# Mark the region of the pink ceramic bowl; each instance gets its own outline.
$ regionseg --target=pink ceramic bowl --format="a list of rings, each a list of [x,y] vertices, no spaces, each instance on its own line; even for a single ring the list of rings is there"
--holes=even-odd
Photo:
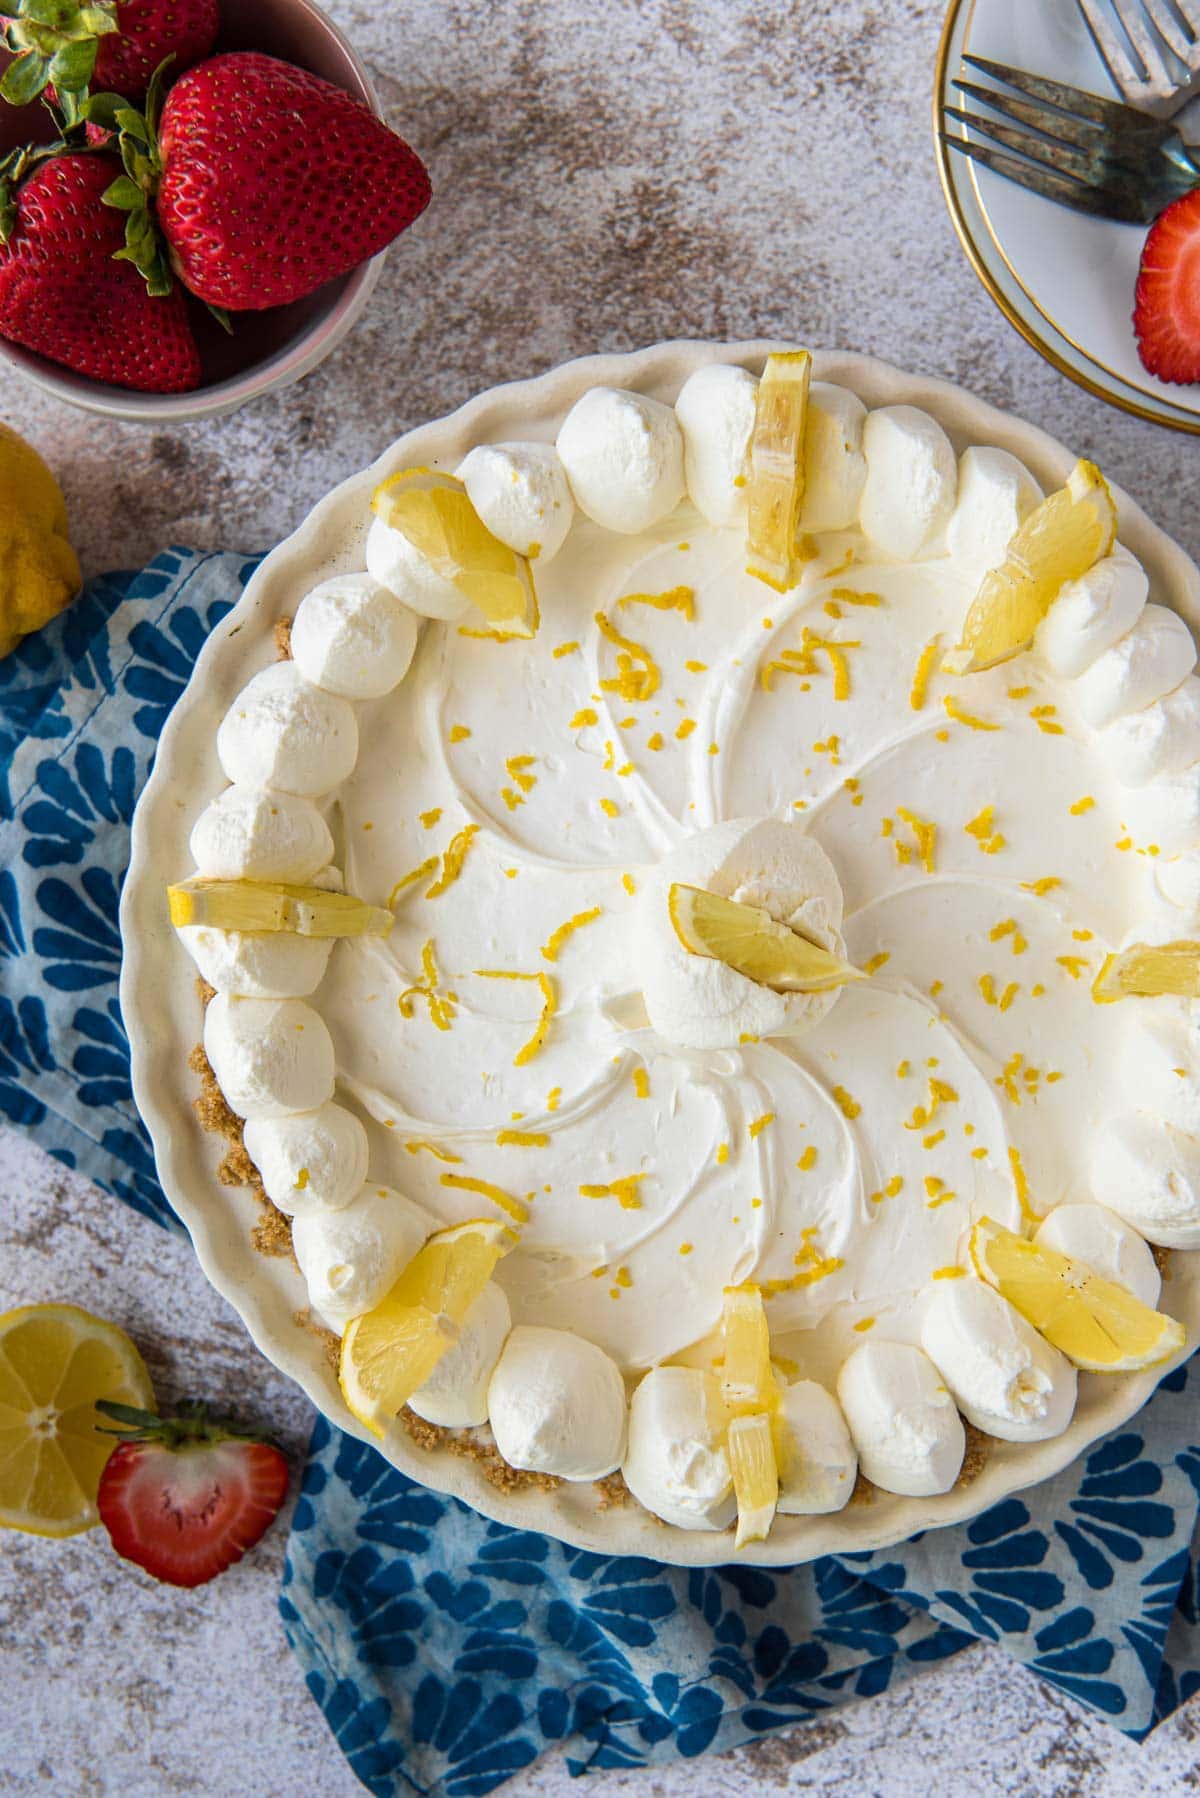
[[[233,338],[226,336],[200,305],[192,308],[192,322],[200,349],[203,371],[201,387],[186,394],[155,395],[114,387],[94,381],[0,337],[0,360],[43,390],[71,404],[111,418],[164,424],[223,414],[310,373],[348,333],[364,309],[381,272],[385,252],[340,279],[287,306],[235,316]],[[222,0],[222,27],[217,50],[259,49],[308,69],[362,99],[377,115],[382,111],[366,69],[341,32],[311,0]],[[0,108],[0,152],[19,142],[47,136],[41,106],[22,109]]]

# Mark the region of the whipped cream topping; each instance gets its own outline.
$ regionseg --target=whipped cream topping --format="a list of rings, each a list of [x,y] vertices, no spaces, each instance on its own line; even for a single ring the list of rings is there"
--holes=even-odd
[[[293,1216],[291,1241],[315,1311],[338,1333],[353,1319],[378,1304],[422,1246],[431,1231],[431,1217],[405,1195],[368,1180],[349,1204],[337,1210],[317,1209]]]
[[[911,406],[897,405],[871,411],[863,427],[863,450],[867,469],[859,509],[859,520],[866,535],[884,555],[910,561],[934,535],[944,530],[954,509],[957,493],[957,456],[943,428],[927,414]]]
[[[324,977],[333,945],[332,941],[281,933],[245,933],[194,925],[178,927],[178,936],[195,963],[203,979],[220,992],[258,998],[309,997]]]
[[[853,1493],[858,1467],[857,1453],[838,1403],[824,1387],[814,1381],[800,1380],[788,1384],[782,1393],[777,1428],[779,1487],[778,1509],[785,1514],[824,1514],[841,1510]]]
[[[333,859],[333,838],[323,816],[310,801],[293,795],[235,782],[207,805],[193,827],[189,847],[199,875],[216,879],[248,879],[305,884]]]
[[[1118,542],[1110,553],[1075,581],[1065,584],[1035,634],[1035,652],[1054,673],[1065,679],[1076,680],[1132,630],[1145,608],[1149,591],[1148,577],[1134,557]]]
[[[646,1374],[633,1393],[629,1411],[628,1448],[622,1471],[626,1485],[638,1502],[666,1522],[687,1529],[713,1531],[729,1527],[737,1512],[725,1440],[729,1417],[717,1378],[711,1372],[696,1367],[660,1366]]]
[[[324,795],[347,779],[357,760],[358,734],[354,710],[345,699],[315,688],[291,661],[275,663],[254,676],[227,712],[217,733],[217,755],[229,780],[305,797]]]
[[[511,1310],[503,1289],[491,1280],[466,1314],[453,1345],[441,1358],[429,1380],[409,1400],[410,1408],[428,1422],[451,1428],[480,1426],[488,1421],[488,1396],[491,1379],[511,1328]]]
[[[617,1390],[574,1345],[606,1351],[603,1365],[637,1375],[627,1468],[660,1516],[724,1518],[729,1500],[713,1464],[675,1516],[656,1444],[665,1429],[681,1460],[719,1438],[707,1425],[723,1287],[752,1279],[765,1292],[774,1350],[841,1402],[866,1476],[896,1492],[943,1492],[957,1475],[963,1437],[953,1399],[920,1344],[970,1338],[978,1363],[961,1398],[994,1432],[1028,1426],[1026,1391],[1038,1386],[1043,1434],[1070,1416],[1062,1370],[1029,1347],[962,1273],[969,1226],[982,1215],[1027,1230],[1056,1207],[1104,1205],[1153,1242],[1200,1247],[1200,1147],[1155,1075],[1131,1111],[1127,1045],[1149,1013],[1177,1027],[1170,1078],[1192,1086],[1198,1066],[1188,1004],[1171,999],[1096,1006],[1090,986],[1106,954],[1125,940],[1187,933],[1200,913],[1200,769],[1187,759],[1194,649],[1182,621],[1147,601],[1143,571],[1121,548],[1053,605],[1031,653],[965,680],[941,672],[983,570],[1038,496],[1032,478],[999,451],[954,452],[940,425],[905,406],[862,415],[859,401],[813,392],[839,453],[818,505],[812,554],[795,589],[779,596],[748,576],[739,506],[746,382],[713,381],[709,422],[694,390],[678,414],[638,396],[598,389],[575,406],[557,440],[578,510],[553,563],[537,570],[543,628],[529,644],[433,621],[401,686],[354,708],[370,750],[323,808],[351,890],[397,913],[390,938],[337,943],[315,1000],[332,1036],[340,1099],[367,1123],[371,1174],[445,1225],[495,1211],[520,1231],[497,1273],[517,1326],[492,1376],[492,1425],[506,1459],[581,1479],[609,1456],[617,1404],[604,1448],[575,1421],[565,1388]],[[706,885],[791,919],[869,972],[869,982],[821,997],[770,993],[681,948],[664,909],[671,879]],[[244,1029],[212,1028],[235,1089],[265,1117],[321,1107],[330,1094],[323,1054],[290,1065],[268,1000],[225,998],[225,1007],[265,1007]],[[248,866],[270,861],[288,837],[269,809],[240,800],[234,851]],[[533,1376],[529,1331],[559,1336],[555,1393],[522,1412],[517,1390]],[[421,579],[397,552],[392,589],[417,610]],[[381,582],[385,543],[376,520],[368,567]],[[734,516],[729,530],[706,524],[700,504]]]
[[[950,1490],[958,1476],[965,1450],[965,1433],[951,1394],[928,1355],[918,1347],[893,1341],[865,1341],[846,1359],[837,1378],[837,1394],[865,1476],[882,1489],[907,1496],[933,1496]]]
[[[570,1481],[592,1481],[606,1476],[620,1467],[626,1448],[627,1421],[624,1383],[615,1362],[599,1347],[568,1330],[519,1325],[508,1334],[488,1387],[488,1416],[498,1450],[512,1468],[558,1476]]]
[[[350,1204],[366,1182],[368,1169],[368,1137],[360,1118],[331,1100],[312,1111],[282,1117],[247,1120],[244,1129],[244,1144],[259,1173],[268,1198],[284,1213],[294,1217],[317,1211],[340,1211]]]
[[[1076,1370],[1068,1359],[1036,1332],[1001,1295],[974,1277],[941,1281],[925,1313],[921,1339],[923,1348],[939,1372],[964,1416],[987,1434],[1009,1441],[1040,1441],[1062,1433],[1074,1412],[1077,1386]]]
[[[589,390],[570,410],[559,431],[556,446],[577,503],[590,519],[611,531],[632,535],[660,523],[674,510],[684,493],[683,437],[672,409],[641,394],[600,387]]]
[[[322,1016],[301,1000],[234,997],[219,992],[210,1002],[205,1013],[204,1048],[210,1064],[229,1105],[242,1119],[276,1118],[317,1109],[334,1095],[335,1058],[332,1039]]]
[[[744,369],[717,363],[697,369],[685,381],[676,400],[675,412],[684,440],[686,486],[689,498],[706,520],[714,526],[730,526],[744,519],[747,509],[747,484],[751,439],[755,422],[758,380]]]
[[[947,526],[946,543],[950,555],[962,557],[975,565],[980,577],[1003,561],[1011,538],[1043,497],[1042,489],[1022,463],[1008,452],[994,447],[969,446],[959,459],[956,504]]]
[[[380,698],[402,680],[413,658],[418,629],[416,616],[395,594],[364,573],[333,576],[313,590],[302,601],[293,620],[291,639],[292,658],[301,675],[314,686],[350,699]]]
[[[521,555],[546,563],[561,549],[573,520],[574,506],[562,462],[551,445],[504,443],[473,447],[456,471],[476,512],[495,537]]]
[[[691,1049],[733,1048],[746,1039],[800,1035],[820,1021],[838,1000],[840,990],[814,993],[776,992],[720,962],[689,952],[679,940],[668,913],[670,885],[680,881],[757,908],[842,957],[846,949],[841,937],[842,893],[831,861],[798,822],[732,820],[696,834],[665,856],[645,879],[635,907],[633,938],[634,964],[651,1027],[667,1042]]]

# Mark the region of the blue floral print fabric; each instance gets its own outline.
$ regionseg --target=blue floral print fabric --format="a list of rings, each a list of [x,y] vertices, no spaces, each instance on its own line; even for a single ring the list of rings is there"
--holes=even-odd
[[[895,1548],[773,1572],[739,1564],[698,1571],[575,1550],[551,1539],[498,1525],[406,1479],[369,1447],[317,1420],[289,1544],[280,1605],[285,1631],[338,1743],[363,1786],[384,1798],[412,1792],[466,1798],[488,1793],[553,1748],[575,1773],[693,1759],[888,1688],[980,1639],[997,1645],[1137,1739],[1200,1689],[1200,1373],[1174,1371],[1138,1416],[1054,1480],[1004,1501],[963,1527],[927,1533]],[[0,1116],[154,1222],[180,1228],[157,1184],[150,1144],[131,1099],[127,1040],[117,1000],[118,904],[134,804],[152,763],[158,735],[208,633],[234,602],[255,562],[236,555],[167,551],[143,572],[92,581],[78,604],[0,664]]]

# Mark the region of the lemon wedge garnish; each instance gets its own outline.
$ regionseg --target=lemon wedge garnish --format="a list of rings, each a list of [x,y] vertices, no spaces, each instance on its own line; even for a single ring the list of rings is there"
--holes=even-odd
[[[678,939],[687,952],[719,961],[748,978],[780,992],[822,992],[867,977],[863,972],[775,919],[764,909],[734,901],[683,883],[672,883],[668,897],[669,916]]]
[[[349,1410],[376,1436],[383,1437],[386,1425],[427,1381],[444,1354],[454,1345],[468,1311],[483,1291],[512,1236],[508,1227],[494,1219],[477,1219],[433,1234],[405,1269],[382,1302],[349,1324],[342,1339],[338,1379]]]
[[[778,1501],[779,1478],[770,1417],[764,1412],[734,1418],[730,1423],[727,1438],[727,1449],[737,1505],[736,1547],[767,1538],[773,1522]]]
[[[1200,996],[1200,942],[1180,940],[1158,945],[1136,944],[1107,957],[1093,985],[1093,998],[1100,1003],[1111,1002],[1126,996],[1151,996],[1170,995],[1192,998]]]
[[[63,1537],[88,1529],[99,1521],[95,1502],[101,1474],[114,1446],[113,1436],[101,1434],[106,1422],[95,1410],[96,1400],[107,1400],[148,1411],[155,1407],[150,1377],[134,1344],[119,1328],[70,1304],[47,1304],[19,1308],[0,1316],[0,1526],[49,1537]]]
[[[761,1291],[755,1284],[724,1289],[721,1327],[723,1363],[721,1371],[722,1392],[726,1405],[735,1416],[774,1408],[777,1401],[777,1390],[770,1359],[769,1331]]]
[[[805,442],[812,363],[810,352],[799,350],[769,355],[757,392],[755,422],[750,445],[750,474],[747,492],[749,571],[781,593],[796,585],[800,560],[798,537],[805,482]]]
[[[1112,550],[1116,533],[1116,507],[1100,469],[1090,462],[1078,461],[1065,487],[1049,495],[1023,522],[1010,541],[1004,561],[985,575],[963,625],[961,644],[946,662],[947,671],[962,674],[984,670],[1028,648],[1039,625],[1065,583],[1077,579]]]
[[[195,878],[167,889],[171,922],[176,927],[201,925],[231,931],[254,933],[285,933],[317,938],[331,938],[387,935],[395,921],[391,912],[352,896],[315,887],[272,882],[235,881]]]
[[[401,533],[438,573],[471,601],[495,630],[513,636],[532,639],[539,627],[539,611],[530,562],[493,536],[474,509],[463,483],[450,475],[412,468],[391,476],[374,491],[371,508],[388,527]]]
[[[990,1284],[1041,1334],[1080,1368],[1100,1372],[1121,1372],[1151,1367],[1170,1358],[1183,1348],[1187,1335],[1181,1323],[1147,1306],[1125,1288],[1093,1272],[1086,1264],[1028,1241],[985,1217],[974,1226],[970,1241],[971,1258],[979,1276]]]

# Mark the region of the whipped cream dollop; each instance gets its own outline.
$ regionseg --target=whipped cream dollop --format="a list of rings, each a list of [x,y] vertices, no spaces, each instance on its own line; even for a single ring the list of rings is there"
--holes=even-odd
[[[782,1392],[776,1430],[779,1483],[778,1511],[787,1514],[824,1514],[839,1511],[848,1502],[856,1481],[858,1459],[847,1424],[838,1403],[826,1389],[815,1381],[799,1380],[788,1384]]]
[[[242,1119],[273,1118],[315,1110],[334,1095],[335,1059],[332,1039],[322,1016],[300,999],[240,998],[218,993],[209,1003],[205,1015],[203,1048],[228,1104]]]
[[[965,1432],[949,1389],[928,1355],[914,1345],[878,1340],[865,1342],[848,1357],[838,1374],[837,1393],[865,1476],[883,1490],[909,1496],[933,1496],[950,1490],[958,1477],[965,1450]]]
[[[1146,607],[1150,581],[1138,561],[1118,542],[1110,553],[1079,578],[1063,585],[1035,633],[1034,648],[1039,657],[1062,679],[1077,679],[1132,630]]]
[[[365,546],[366,571],[376,582],[388,589],[413,612],[425,617],[452,622],[463,618],[471,609],[471,601],[415,547],[402,532],[388,525],[382,517],[376,515],[371,522]]]
[[[977,569],[980,577],[1003,561],[1013,536],[1044,496],[1041,489],[1023,463],[1003,449],[985,446],[969,446],[959,459],[955,508],[947,524],[946,543],[949,553],[967,560]]]
[[[1190,674],[1181,684],[1150,705],[1119,717],[1098,734],[1098,744],[1117,780],[1125,787],[1140,787],[1200,763],[1200,680]]]
[[[661,1365],[647,1373],[634,1391],[629,1410],[628,1451],[621,1471],[626,1484],[639,1503],[664,1521],[686,1529],[713,1531],[729,1527],[737,1513],[725,1438],[729,1417],[716,1376],[702,1368]]]
[[[343,1106],[330,1100],[312,1111],[283,1117],[249,1119],[244,1126],[244,1146],[258,1170],[268,1197],[282,1212],[295,1218],[312,1212],[344,1210],[358,1194],[368,1178],[368,1137],[361,1120]]]
[[[1193,670],[1197,653],[1190,631],[1180,616],[1169,608],[1151,603],[1143,608],[1135,624],[1080,675],[1073,686],[1073,697],[1084,719],[1097,730],[1113,724],[1119,717],[1147,706],[1174,690]]]
[[[858,516],[864,532],[885,555],[910,561],[950,520],[957,494],[957,456],[943,428],[925,412],[905,404],[871,410],[865,421],[862,438],[866,469]]]
[[[495,537],[519,554],[546,564],[561,550],[573,520],[574,506],[564,467],[554,447],[545,444],[515,442],[475,446],[456,469],[477,514]]]
[[[518,1324],[507,1337],[488,1388],[488,1414],[496,1445],[505,1462],[519,1470],[555,1475],[570,1481],[592,1481],[607,1476],[619,1467],[626,1451],[627,1409],[624,1383],[616,1363],[599,1346],[569,1331]]]
[[[1144,1305],[1156,1307],[1161,1289],[1161,1278],[1152,1253],[1143,1238],[1112,1211],[1096,1203],[1083,1202],[1058,1206],[1039,1224],[1033,1239],[1037,1245],[1072,1258],[1100,1276],[1130,1290]]]
[[[358,733],[354,710],[345,699],[312,686],[290,660],[268,666],[253,677],[225,714],[217,733],[217,755],[229,780],[310,798],[327,793],[347,780],[358,757]]]
[[[242,933],[201,925],[177,926],[177,933],[205,981],[218,992],[254,998],[309,997],[323,978],[333,947],[333,940],[305,937],[290,933]]]
[[[1200,1247],[1200,1140],[1180,1131],[1147,1111],[1131,1111],[1113,1117],[1097,1136],[1092,1160],[1092,1188],[1095,1199],[1116,1213],[1152,1243],[1167,1248],[1192,1249]]]
[[[832,383],[811,382],[805,433],[805,481],[800,524],[801,531],[811,533],[850,529],[856,524],[868,470],[863,447],[863,428],[868,415],[866,407],[850,390]]]
[[[669,892],[677,881],[759,908],[837,955],[846,953],[841,935],[842,891],[829,857],[798,823],[734,819],[694,835],[662,859],[642,887],[635,915],[634,956],[650,1024],[664,1040],[692,1049],[730,1047],[749,1036],[797,1035],[813,1027],[836,1004],[839,990],[817,993],[776,992],[714,959],[690,952],[679,939],[670,918]]]
[[[466,1314],[453,1345],[445,1352],[429,1379],[409,1400],[410,1409],[428,1422],[452,1429],[484,1425],[488,1420],[488,1395],[490,1382],[511,1327],[511,1310],[504,1290],[494,1281],[490,1281]]]
[[[651,528],[675,509],[684,494],[684,445],[679,425],[673,409],[641,394],[599,386],[586,392],[568,413],[559,431],[555,444],[577,503],[587,516],[608,530],[629,535]]]
[[[1073,1365],[1024,1320],[1006,1299],[979,1280],[969,1276],[940,1282],[926,1311],[921,1336],[922,1345],[966,1418],[991,1436],[1010,1441],[1035,1442],[1061,1434],[1073,1414],[1078,1380]]]
[[[311,1305],[331,1328],[339,1332],[353,1319],[371,1309],[382,1300],[432,1231],[429,1215],[405,1195],[368,1180],[350,1204],[335,1211],[317,1209],[292,1218],[292,1245],[306,1284]]]
[[[745,517],[750,447],[755,421],[758,380],[746,370],[732,365],[716,363],[695,370],[683,383],[674,408],[684,438],[686,486],[689,498],[709,523],[718,526],[732,525]]]
[[[292,624],[291,651],[296,668],[313,685],[349,699],[374,699],[389,693],[405,677],[417,643],[417,617],[392,591],[366,574],[351,573],[335,576],[316,587],[302,600]]]
[[[189,846],[199,876],[216,879],[247,879],[305,884],[332,860],[334,842],[325,819],[309,800],[288,793],[273,791],[236,781],[207,805],[193,826]]]

